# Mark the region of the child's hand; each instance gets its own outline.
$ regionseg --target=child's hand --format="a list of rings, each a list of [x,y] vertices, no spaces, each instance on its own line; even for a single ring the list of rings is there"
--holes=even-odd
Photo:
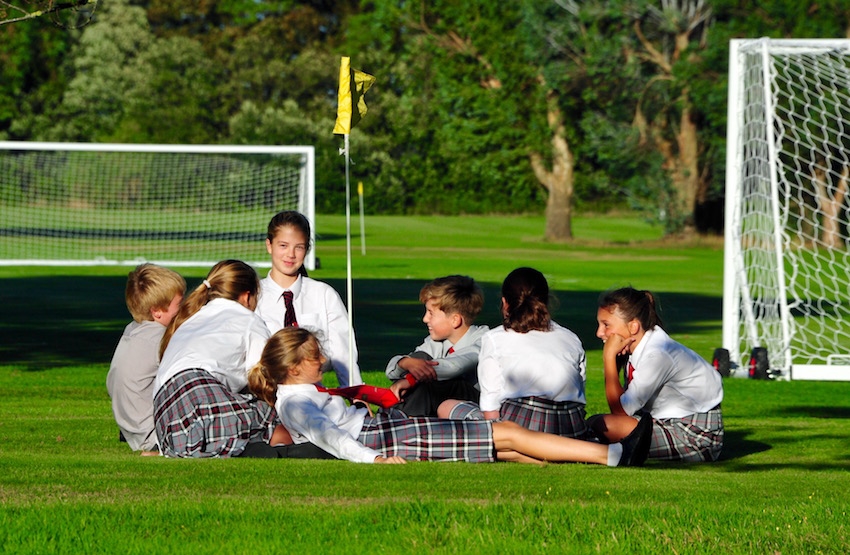
[[[438,365],[438,362],[433,360],[425,360],[409,357],[404,357],[399,361],[398,366],[413,375],[419,381],[432,381],[437,379],[437,374],[434,367]]]
[[[384,457],[380,456],[375,458],[374,463],[377,464],[406,464],[407,461],[401,457],[397,456],[389,457]]]
[[[400,399],[401,399],[404,391],[412,387],[411,383],[405,378],[396,381],[390,386],[390,390]]]
[[[615,360],[618,355],[624,355],[629,354],[629,347],[634,343],[635,339],[632,337],[626,338],[618,334],[613,334],[608,337],[603,346],[603,359],[608,359]]]

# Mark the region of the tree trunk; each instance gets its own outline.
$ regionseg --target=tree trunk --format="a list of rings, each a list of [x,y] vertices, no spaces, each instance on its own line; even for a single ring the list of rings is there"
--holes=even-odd
[[[698,162],[699,143],[697,126],[693,121],[691,115],[691,107],[687,88],[682,93],[682,102],[683,106],[680,118],[679,130],[676,138],[678,146],[678,156],[674,181],[678,196],[678,203],[687,229],[695,226],[694,216],[697,198],[705,195],[704,188],[708,186],[701,184]]]
[[[838,224],[838,214],[844,204],[844,200],[848,189],[848,175],[850,169],[844,164],[837,188],[828,185],[826,171],[819,169],[814,170],[813,180],[817,194],[817,203],[821,216],[822,235],[821,241],[828,248],[837,248],[842,246],[843,242]]]
[[[530,155],[531,164],[535,175],[541,184],[548,191],[545,238],[550,241],[567,241],[572,239],[571,222],[572,201],[574,190],[574,159],[565,136],[565,127],[562,115],[557,102],[557,92],[549,90],[547,94],[547,119],[552,135],[551,143],[552,169],[547,169],[540,154],[535,152]]]

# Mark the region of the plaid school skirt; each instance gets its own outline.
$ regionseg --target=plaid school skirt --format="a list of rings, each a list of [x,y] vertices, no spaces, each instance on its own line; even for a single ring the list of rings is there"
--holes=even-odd
[[[491,423],[485,422],[440,419],[425,417],[408,417],[405,413],[393,408],[380,410],[374,417],[367,417],[358,438],[361,443],[382,453],[385,457],[399,456],[407,460],[418,461],[440,461],[495,462],[495,448]]]
[[[711,462],[717,460],[722,449],[724,434],[721,410],[719,406],[705,413],[698,413],[682,418],[660,419],[653,419],[653,433],[648,457],[654,459],[690,462]]]
[[[200,369],[189,369],[176,374],[157,393],[154,400],[154,411],[155,427],[161,451],[165,456],[186,458],[231,457],[241,454],[249,442],[260,441],[268,442],[278,422],[276,412],[273,407],[253,396],[232,393],[209,373]]]
[[[583,439],[587,433],[585,404],[568,401],[559,402],[533,396],[516,399],[509,399],[504,401],[500,409],[500,421],[512,421],[529,430],[543,432],[571,438]],[[452,410],[449,417],[453,419],[470,420],[484,420],[484,416],[478,405],[472,402],[463,402],[456,405]]]

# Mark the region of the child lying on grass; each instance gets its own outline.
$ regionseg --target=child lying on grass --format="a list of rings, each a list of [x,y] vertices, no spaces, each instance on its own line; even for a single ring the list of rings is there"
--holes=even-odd
[[[650,425],[643,422],[620,443],[604,445],[527,430],[512,422],[447,420],[424,417],[410,417],[395,408],[381,410],[374,416],[370,416],[367,409],[347,405],[342,399],[318,388],[325,359],[315,336],[305,328],[284,328],[273,335],[265,346],[259,362],[249,371],[249,387],[258,397],[275,406],[282,422],[291,434],[295,443],[311,442],[334,456],[354,462],[399,464],[409,460],[488,462],[499,460],[535,463],[546,461],[606,464],[610,466],[640,466],[645,459],[648,446]],[[410,384],[400,379],[393,387],[397,393]]]

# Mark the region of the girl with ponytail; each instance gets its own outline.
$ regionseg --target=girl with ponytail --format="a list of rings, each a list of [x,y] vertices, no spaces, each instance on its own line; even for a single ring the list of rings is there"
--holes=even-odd
[[[653,434],[649,454],[650,458],[675,461],[708,462],[717,460],[722,449],[724,430],[720,404],[723,397],[721,376],[712,365],[692,350],[672,339],[663,328],[656,297],[649,291],[625,287],[603,293],[598,301],[597,322],[597,337],[603,341],[603,358],[606,396],[611,414],[596,415],[588,421],[592,430],[602,442],[615,442],[633,432],[641,414],[649,413],[653,420]],[[624,359],[622,384],[620,380],[619,358]]]
[[[450,400],[441,405],[438,414],[444,418],[467,419],[510,420],[532,430],[579,438],[586,435],[585,416],[585,353],[580,340],[575,334],[552,320],[549,310],[549,286],[542,273],[532,268],[522,267],[514,270],[504,280],[501,291],[502,326],[490,330],[482,339],[478,367],[478,376],[481,393],[479,404]]]
[[[167,328],[161,344],[161,361],[154,383],[154,419],[160,452],[168,457],[306,456],[298,453],[288,454],[287,449],[275,450],[272,446],[286,442],[288,434],[280,424],[273,407],[252,395],[243,393],[248,383],[248,370],[258,361],[270,334],[263,321],[254,313],[259,286],[257,274],[251,266],[238,260],[225,260],[215,265],[204,280],[185,299],[178,313]],[[307,456],[328,456],[307,443]]]

